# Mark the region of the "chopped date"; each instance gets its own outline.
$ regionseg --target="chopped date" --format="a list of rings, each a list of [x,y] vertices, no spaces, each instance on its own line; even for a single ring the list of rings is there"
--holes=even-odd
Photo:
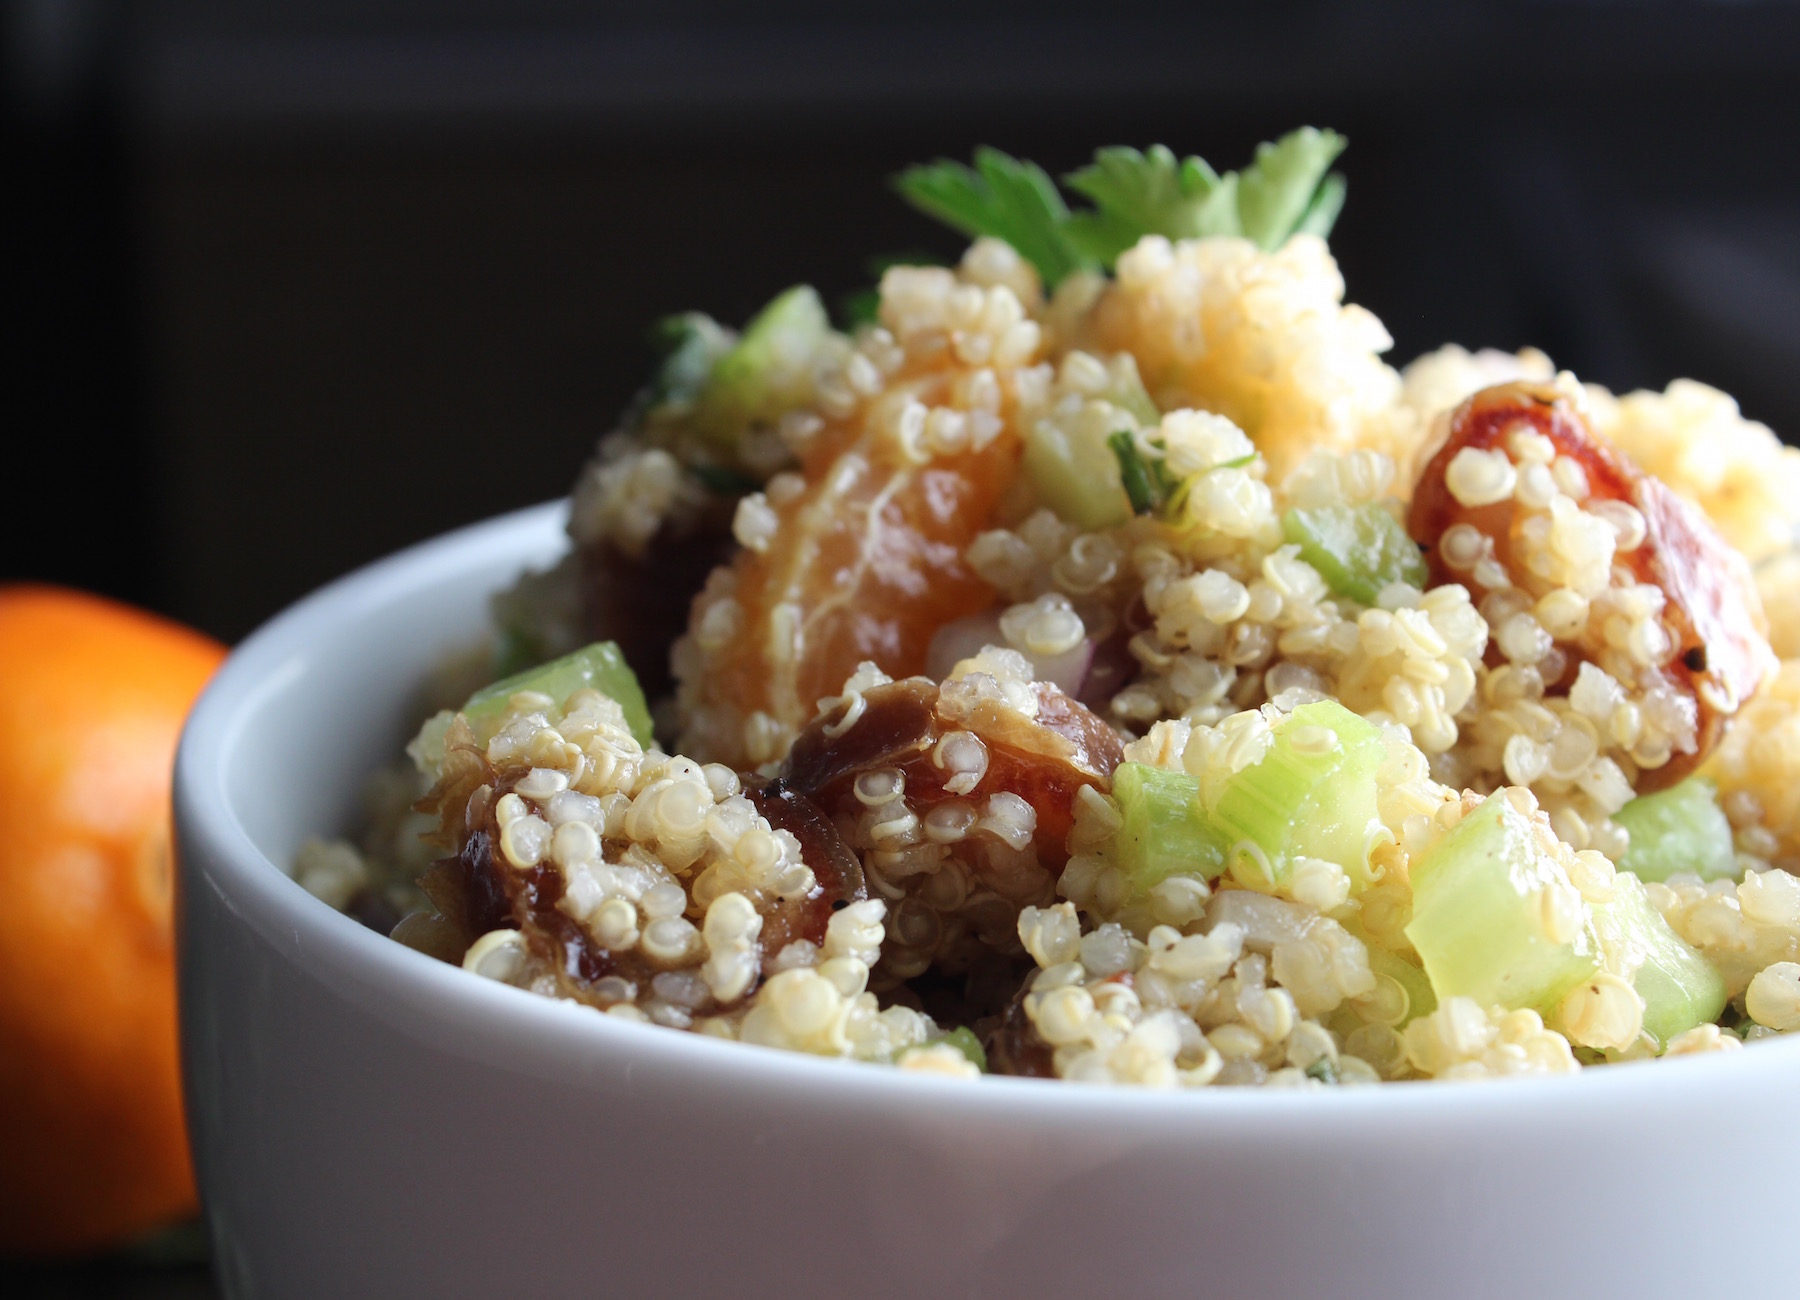
[[[1037,813],[1036,841],[1041,856],[1060,862],[1078,790],[1084,784],[1106,789],[1123,753],[1118,733],[1090,710],[1049,683],[1032,684],[1039,708],[1032,718],[996,700],[973,694],[966,698],[920,677],[876,686],[813,721],[797,739],[783,767],[782,785],[832,807],[855,775],[885,767],[898,768],[906,777],[908,803],[918,812],[954,797],[976,797],[1002,791],[1020,795]],[[937,742],[955,730],[978,736],[986,752],[986,768],[974,789],[955,795],[944,787],[953,775],[934,761]]]
[[[1574,460],[1585,476],[1589,501],[1613,501],[1634,507],[1645,523],[1642,543],[1616,556],[1638,582],[1660,587],[1665,599],[1662,618],[1673,648],[1666,662],[1650,669],[1693,703],[1697,722],[1696,744],[1660,768],[1641,773],[1638,785],[1642,793],[1667,786],[1691,772],[1715,746],[1727,721],[1756,690],[1774,665],[1753,580],[1742,557],[1723,540],[1702,513],[1595,436],[1567,396],[1550,386],[1519,383],[1491,387],[1471,397],[1452,417],[1450,436],[1426,467],[1416,487],[1408,519],[1409,533],[1425,550],[1433,585],[1467,580],[1447,562],[1439,543],[1453,526],[1467,523],[1493,542],[1493,555],[1513,584],[1531,592],[1532,579],[1515,557],[1524,513],[1511,497],[1481,505],[1465,505],[1449,488],[1450,463],[1465,449],[1505,451],[1515,431],[1525,427],[1549,439],[1558,457]],[[1551,689],[1566,690],[1587,650],[1576,644],[1563,676]]]
[[[763,910],[764,927],[760,937],[766,962],[772,960],[787,944],[801,939],[822,946],[832,911],[869,897],[860,861],[830,819],[808,798],[778,779],[760,788],[746,782],[745,793],[773,829],[789,831],[801,845],[802,856],[817,882],[811,894],[799,900],[778,900]]]

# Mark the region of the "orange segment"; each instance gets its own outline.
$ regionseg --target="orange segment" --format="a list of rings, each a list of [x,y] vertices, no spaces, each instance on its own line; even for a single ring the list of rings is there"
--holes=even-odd
[[[761,712],[789,738],[814,715],[820,699],[836,696],[860,662],[870,659],[895,678],[922,672],[930,639],[938,626],[989,606],[995,593],[966,566],[961,553],[990,520],[1017,467],[1021,442],[1008,422],[982,447],[913,464],[897,443],[872,429],[843,426],[825,432],[807,452],[805,489],[773,506],[778,524],[764,552],[740,550],[723,584],[716,578],[695,606],[696,626],[725,587],[737,606],[736,631],[709,649],[704,670],[689,676],[688,700],[731,722],[709,729],[701,747],[709,758],[745,766],[774,756],[742,742],[743,721]],[[914,390],[930,398],[930,385]]]

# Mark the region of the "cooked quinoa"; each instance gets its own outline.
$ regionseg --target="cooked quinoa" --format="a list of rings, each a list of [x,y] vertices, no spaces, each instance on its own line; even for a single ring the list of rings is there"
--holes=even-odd
[[[887,269],[868,318],[837,330],[810,289],[788,290],[739,335],[698,314],[672,321],[670,357],[575,483],[569,560],[498,597],[496,672],[518,673],[435,715],[373,791],[361,840],[307,844],[295,874],[317,896],[475,974],[669,1029],[961,1078],[991,1072],[1160,1087],[1334,1085],[1557,1073],[1648,1057],[1736,1049],[1800,1024],[1800,455],[1703,384],[1618,397],[1556,369],[1544,354],[1441,349],[1396,372],[1379,319],[1352,303],[1327,245],[1337,136],[1299,131],[1225,179],[1159,151],[1108,150],[1068,183],[1099,207],[1026,223],[983,187],[1030,182],[1030,166],[990,154],[980,175],[943,163],[901,179],[918,206],[977,236],[957,266]],[[1172,200],[1153,210],[1120,198],[1119,177]]]

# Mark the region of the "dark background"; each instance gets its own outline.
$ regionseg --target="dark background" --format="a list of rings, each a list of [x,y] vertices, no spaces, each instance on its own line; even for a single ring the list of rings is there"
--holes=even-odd
[[[1345,132],[1351,198],[1332,242],[1351,289],[1394,333],[1396,364],[1440,343],[1542,347],[1586,377],[1626,389],[1689,374],[1734,391],[1750,415],[1800,436],[1800,6],[1782,3],[1268,3],[1237,8],[1062,0],[911,3],[503,0],[160,0],[5,0],[4,282],[0,284],[0,575],[73,583],[164,610],[229,640],[342,570],[445,528],[565,491],[580,461],[647,371],[646,322],[689,306],[738,322],[780,287],[810,279],[831,299],[864,283],[869,254],[958,245],[897,201],[885,181],[902,164],[990,142],[1063,171],[1106,143],[1158,141],[1238,167],[1255,144],[1305,121]],[[126,1294],[143,1270],[109,1264],[39,1278],[44,1294]],[[200,1275],[178,1270],[131,1294],[188,1294]]]
[[[233,639],[300,593],[364,560],[453,525],[565,491],[578,463],[647,370],[644,325],[661,312],[697,306],[737,321],[778,288],[810,278],[830,296],[856,287],[872,252],[956,246],[888,193],[884,179],[904,163],[992,142],[1062,170],[1102,143],[1161,141],[1235,167],[1259,141],[1305,121],[1345,131],[1351,197],[1334,242],[1352,292],[1394,332],[1397,363],[1445,340],[1509,347],[1535,342],[1586,377],[1629,388],[1689,373],[1737,392],[1752,416],[1800,431],[1800,101],[1800,6],[1765,3],[1270,3],[1240,10],[1111,3],[726,3],[704,0],[599,5],[540,0],[173,0],[132,8],[90,0],[8,0],[4,321],[4,572],[111,591]]]

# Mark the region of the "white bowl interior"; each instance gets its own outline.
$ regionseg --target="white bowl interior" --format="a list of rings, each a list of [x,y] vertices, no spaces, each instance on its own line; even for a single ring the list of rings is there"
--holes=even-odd
[[[226,749],[224,796],[231,816],[263,857],[286,870],[304,839],[352,831],[370,773],[394,761],[416,725],[422,677],[437,656],[489,637],[489,597],[528,568],[546,567],[567,551],[564,506],[553,504],[521,511],[429,543],[432,562],[423,573],[411,550],[323,591],[278,618],[251,639],[226,671],[220,689],[237,695],[239,725],[221,739]],[[313,622],[354,626],[356,636],[305,638],[301,646],[289,635],[296,625]],[[267,743],[270,737],[293,737],[292,744]]]

